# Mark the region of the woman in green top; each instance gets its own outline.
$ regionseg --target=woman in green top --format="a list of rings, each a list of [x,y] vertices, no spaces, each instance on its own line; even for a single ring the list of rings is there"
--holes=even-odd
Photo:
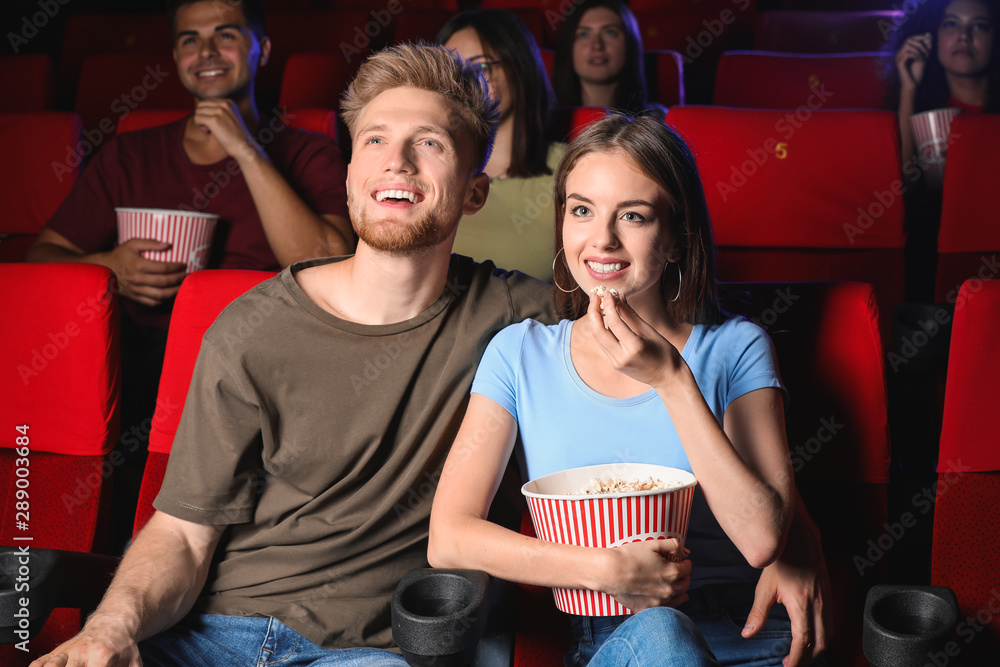
[[[492,260],[501,268],[521,271],[545,281],[551,282],[554,237],[553,172],[566,147],[563,143],[549,141],[547,126],[554,97],[535,41],[527,27],[513,14],[503,9],[463,12],[450,20],[437,35],[437,41],[480,67],[493,95],[499,102],[501,116],[492,153],[484,171],[492,178],[487,202],[483,209],[460,223],[454,248],[457,253],[471,256],[478,261]]]

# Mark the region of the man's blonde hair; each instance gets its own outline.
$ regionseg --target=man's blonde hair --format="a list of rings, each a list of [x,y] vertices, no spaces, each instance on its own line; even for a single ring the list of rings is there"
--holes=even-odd
[[[497,102],[491,98],[486,84],[478,69],[469,65],[442,46],[418,43],[394,45],[374,54],[363,64],[341,100],[341,113],[353,139],[358,119],[363,109],[379,94],[396,87],[412,87],[439,93],[452,102],[458,110],[463,129],[468,130],[473,139],[475,173],[482,173],[489,158],[500,114]]]

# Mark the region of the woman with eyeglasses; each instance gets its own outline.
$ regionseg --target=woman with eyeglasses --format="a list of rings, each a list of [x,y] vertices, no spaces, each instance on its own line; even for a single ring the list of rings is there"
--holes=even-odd
[[[563,106],[597,106],[637,113],[647,109],[665,111],[664,107],[649,99],[643,61],[643,48],[637,20],[627,5],[619,0],[584,0],[568,12],[558,32],[553,75],[553,83],[558,103]]]
[[[547,282],[551,281],[554,227],[552,216],[553,170],[567,147],[562,143],[549,141],[546,132],[553,95],[535,40],[528,29],[516,15],[504,10],[467,11],[454,17],[438,32],[437,41],[480,67],[494,98],[498,99],[501,115],[493,150],[485,169],[491,181],[486,205],[475,215],[465,217],[459,226],[454,248],[456,253],[470,256],[479,261],[492,260],[501,268],[521,271]]]

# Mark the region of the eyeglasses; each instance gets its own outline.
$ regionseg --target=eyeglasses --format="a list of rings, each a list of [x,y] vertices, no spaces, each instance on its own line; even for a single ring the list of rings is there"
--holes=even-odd
[[[486,61],[488,60],[479,60],[471,63],[473,66],[478,67],[481,73],[488,79],[492,79],[493,67],[502,64],[502,61],[498,60]]]

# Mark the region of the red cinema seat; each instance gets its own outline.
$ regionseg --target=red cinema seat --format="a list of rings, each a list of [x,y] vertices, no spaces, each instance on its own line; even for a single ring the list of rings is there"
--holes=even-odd
[[[752,51],[726,51],[720,59],[715,80],[714,105],[736,107],[772,109],[795,109],[804,104],[816,90],[826,91],[824,109],[881,109],[886,96],[889,57],[882,53],[820,54],[792,54]]]
[[[795,112],[686,106],[671,109],[666,119],[690,144],[696,156],[719,249],[719,276],[724,281],[856,280],[873,283],[887,332],[892,310],[903,298],[904,207],[895,114],[888,111],[812,111],[805,105]]]
[[[136,109],[118,121],[117,128],[117,133],[146,129],[167,124],[191,114],[191,110],[173,109]]]
[[[108,54],[88,57],[83,63],[76,98],[75,109],[83,119],[85,140],[96,150],[117,131],[117,122],[138,109],[172,109],[190,112],[194,103],[193,96],[181,84],[171,55],[129,54]]]
[[[829,645],[830,664],[868,666],[860,649],[865,594],[872,585],[885,582],[887,571],[886,559],[858,568],[854,558],[868,549],[868,541],[881,537],[888,514],[887,489],[890,455],[884,358],[879,326],[878,308],[871,285],[852,282],[805,282],[801,283],[731,283],[720,286],[723,307],[729,312],[746,316],[768,332],[775,346],[782,377],[791,397],[786,416],[787,436],[798,488],[820,532],[832,586],[831,616],[838,638]],[[514,665],[546,666],[559,664],[569,646],[567,616],[556,610],[550,590],[521,585],[519,593]],[[526,512],[521,532],[535,535]]]
[[[556,107],[551,110],[550,115],[549,136],[552,141],[571,142],[584,129],[592,123],[602,118],[609,112],[605,107],[586,106],[578,107]]]
[[[272,44],[270,60],[259,69],[256,85],[258,97],[265,106],[277,103],[283,92],[282,81],[286,65],[294,54],[327,53],[340,61],[338,65],[346,68],[349,73],[355,71],[369,54],[391,42],[394,26],[402,11],[392,14],[383,3],[380,9],[367,11],[360,9],[297,11],[266,11],[265,27]],[[328,78],[313,80],[314,94],[338,95],[341,87],[325,91],[328,86],[340,84]],[[322,106],[335,109],[340,102],[332,103],[299,99],[281,103],[286,106]],[[332,72],[328,65],[326,70],[318,71],[314,75],[328,77]],[[300,85],[308,85],[297,81],[292,84],[294,90],[300,90]]]
[[[931,585],[950,587],[956,594],[959,605],[959,623],[954,642],[962,654],[954,664],[971,667],[994,664],[1000,652],[1000,535],[996,528],[1000,495],[1000,437],[998,431],[997,407],[1000,403],[1000,352],[997,347],[997,325],[1000,320],[1000,280],[975,280],[963,283],[957,298],[951,338],[936,483],[921,500],[928,505],[935,499],[931,575]]]
[[[459,0],[390,0],[382,6],[405,7],[408,12],[412,10],[447,11],[453,14],[459,11]],[[369,10],[374,6],[370,1],[362,0],[305,0],[303,4],[312,9],[325,9],[335,7],[341,9],[362,9]]]
[[[427,42],[433,43],[439,31],[458,10],[452,9],[419,9],[407,6],[405,19],[396,22],[394,36],[394,43],[410,43],[421,39]]]
[[[118,439],[120,390],[118,301],[111,270],[91,264],[40,264],[0,264],[0,305],[5,325],[0,332],[4,361],[0,366],[0,383],[5,388],[0,413],[5,433],[0,442],[0,470],[5,483],[0,489],[0,545],[7,547],[27,546],[32,549],[60,549],[82,553],[107,549],[113,470],[123,460],[110,453]],[[75,634],[80,628],[80,611],[57,608],[30,643],[27,654],[11,645],[0,646],[0,664],[12,667],[25,665]]]
[[[902,10],[864,11],[778,11],[761,12],[757,17],[754,35],[754,50],[800,53],[826,53],[871,52],[883,50],[891,39],[894,28],[906,19]]]
[[[319,108],[294,108],[283,111],[283,117],[290,127],[324,134],[335,142],[339,143],[339,128],[337,112],[331,109]]]
[[[993,115],[967,115],[961,114],[953,121],[945,171],[941,220],[938,238],[938,256],[935,295],[936,301],[954,303],[959,288],[964,280],[972,278],[1000,278],[1000,229],[994,172],[991,166],[1000,147],[1000,118]]]
[[[186,278],[176,298],[169,328],[165,358],[149,440],[149,450],[136,513],[134,534],[138,533],[154,512],[152,503],[160,489],[167,462],[186,399],[191,378],[204,333],[214,322],[223,309],[234,300],[261,282],[276,275],[270,272],[242,270],[206,270],[194,272]]]
[[[4,149],[0,155],[0,200],[5,203],[0,215],[0,262],[19,262],[23,260],[28,249],[49,218],[53,215],[74,184],[83,159],[77,151],[82,125],[78,114],[60,112],[0,114],[0,144]]]
[[[56,96],[67,105],[71,105],[74,98],[83,63],[89,56],[116,54],[140,54],[170,56],[172,47],[170,22],[160,13],[146,14],[76,14],[69,16],[63,35],[56,75]],[[172,65],[170,72],[176,74]]]
[[[279,105],[283,109],[313,107],[335,109],[339,107],[341,93],[345,91],[365,57],[352,58],[349,63],[340,53],[323,52],[294,53],[287,58],[282,80]]]
[[[0,98],[0,113],[25,112],[39,112],[53,109],[54,101],[53,68],[51,56],[45,54],[24,54],[20,55],[0,57],[0,90],[4,91],[4,95]]]
[[[677,51],[663,50],[645,50],[644,55],[644,63],[649,99],[668,107],[685,104],[685,98],[683,57]]]

